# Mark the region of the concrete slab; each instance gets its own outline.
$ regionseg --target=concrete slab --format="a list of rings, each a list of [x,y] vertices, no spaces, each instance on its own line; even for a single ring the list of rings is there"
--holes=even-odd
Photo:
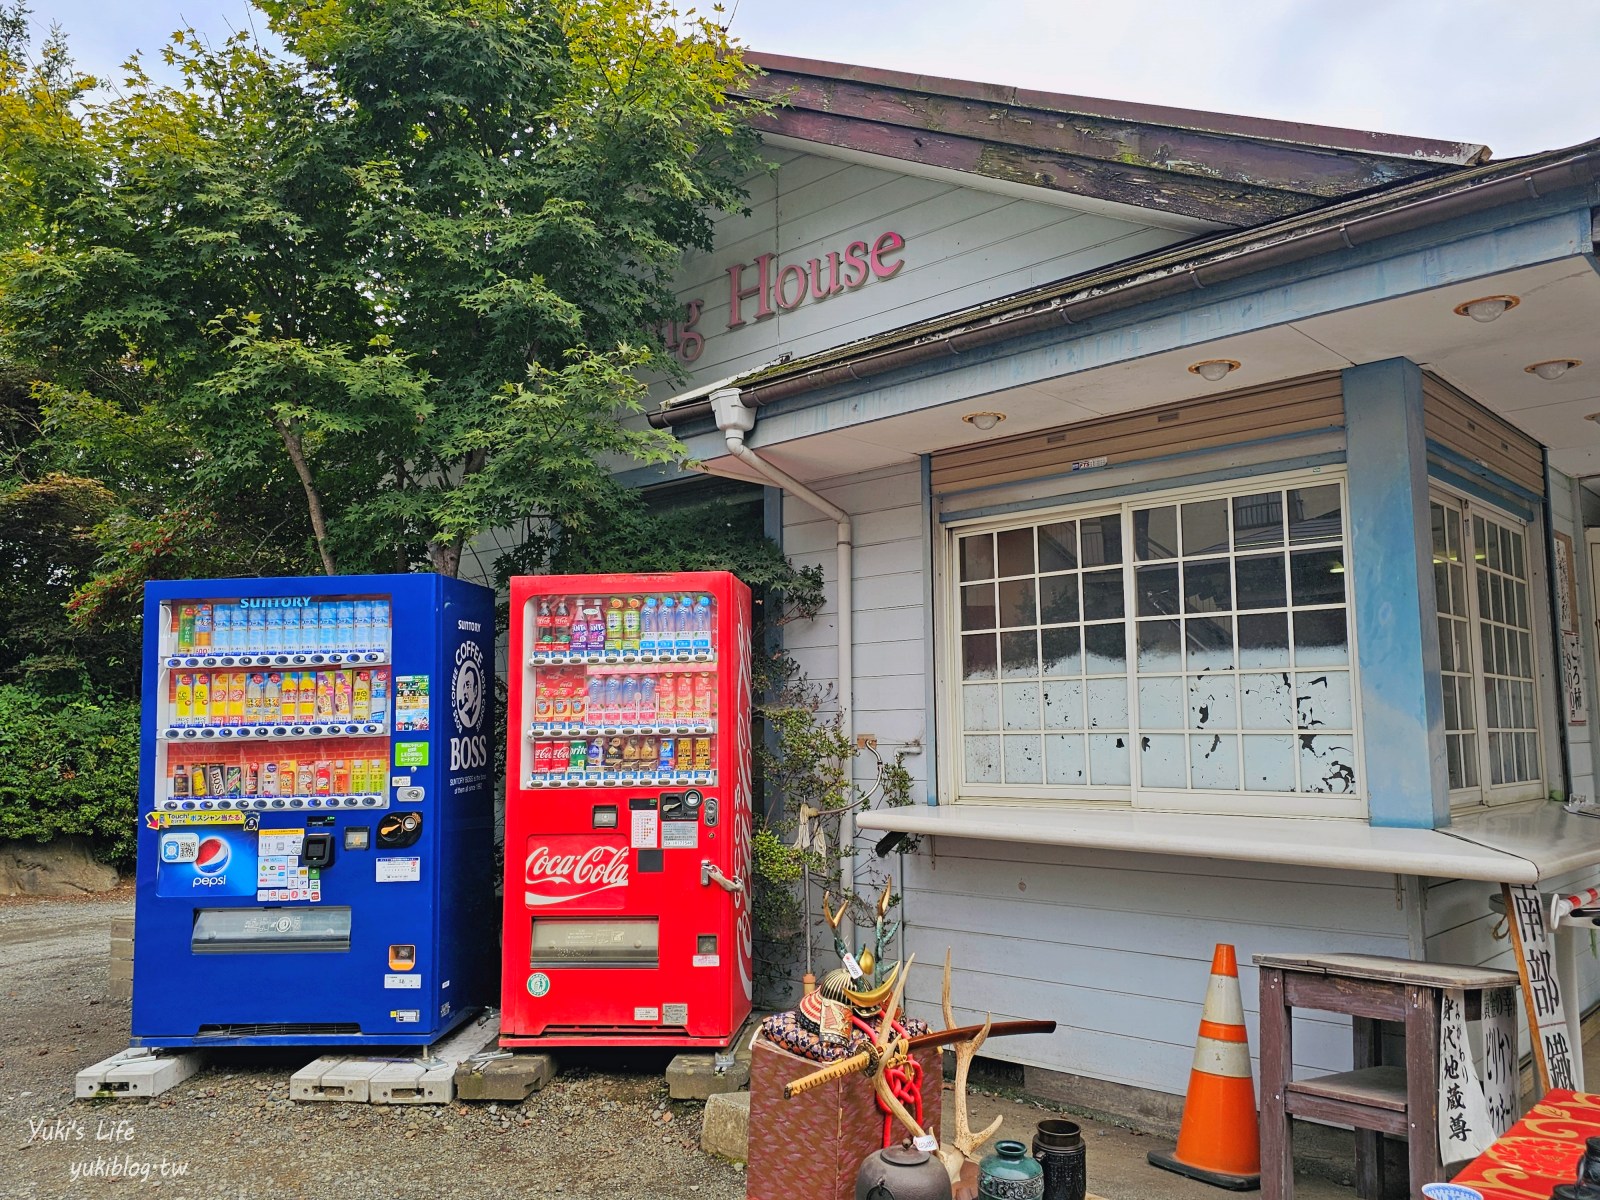
[[[557,1075],[557,1060],[551,1054],[518,1052],[507,1056],[488,1059],[469,1058],[455,1069],[456,1099],[463,1101],[504,1101],[519,1103],[548,1084]]]
[[[78,1072],[75,1078],[74,1093],[76,1099],[144,1099],[162,1094],[196,1073],[203,1064],[203,1056],[199,1051],[161,1052],[142,1047],[127,1049]]]
[[[365,1103],[370,1101],[371,1080],[387,1063],[382,1060],[352,1059],[327,1055],[314,1061],[295,1073],[290,1080],[290,1099],[299,1102],[316,1102],[320,1101]]]
[[[669,1064],[665,1073],[671,1099],[679,1100],[705,1100],[714,1095],[736,1092],[748,1086],[750,1074],[749,1062],[741,1062],[736,1058],[719,1073],[713,1054],[687,1053],[677,1055]]]
[[[748,1156],[748,1136],[750,1112],[750,1092],[713,1093],[707,1098],[702,1124],[701,1147],[704,1152],[740,1162],[746,1161]]]

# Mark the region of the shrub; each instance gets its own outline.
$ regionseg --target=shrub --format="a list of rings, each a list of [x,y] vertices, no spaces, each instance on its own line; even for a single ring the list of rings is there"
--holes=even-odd
[[[63,834],[87,837],[100,857],[121,869],[132,867],[137,842],[140,715],[138,701],[77,696],[42,696],[20,686],[0,686],[0,839],[35,839],[43,843]]]

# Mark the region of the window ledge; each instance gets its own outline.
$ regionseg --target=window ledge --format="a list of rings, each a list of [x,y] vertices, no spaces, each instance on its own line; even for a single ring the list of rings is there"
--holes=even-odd
[[[1454,838],[1527,861],[1534,869],[1538,880],[1547,881],[1564,874],[1600,864],[1600,818],[1569,813],[1558,803],[1543,799],[1456,813],[1447,832]]]
[[[922,805],[867,811],[857,817],[858,828],[904,833],[1196,857],[1499,882],[1532,883],[1553,873],[1519,854],[1442,831],[1372,826],[1358,820],[1206,815],[1081,807],[1056,809],[985,804]],[[1600,819],[1571,817],[1592,826],[1590,862],[1600,862]]]

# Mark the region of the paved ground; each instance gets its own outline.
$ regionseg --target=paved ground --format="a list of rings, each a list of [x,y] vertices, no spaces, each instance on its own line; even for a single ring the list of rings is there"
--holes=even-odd
[[[131,896],[125,891],[98,898],[68,901],[0,901],[0,990],[6,1018],[0,1022],[0,1198],[68,1200],[148,1187],[158,1196],[199,1200],[274,1200],[334,1196],[340,1200],[528,1197],[735,1200],[745,1195],[742,1170],[698,1151],[700,1106],[668,1101],[662,1075],[666,1057],[565,1059],[559,1080],[521,1105],[385,1106],[331,1104],[295,1105],[288,1100],[288,1077],[314,1053],[213,1055],[212,1066],[155,1101],[75,1104],[71,1088],[76,1071],[128,1045],[129,1006],[107,997],[109,919],[132,912]],[[1144,1156],[1160,1139],[1012,1096],[974,1092],[969,1109],[974,1128],[1003,1115],[1001,1135],[1028,1142],[1039,1119],[1067,1114],[1085,1126],[1091,1190],[1107,1200],[1217,1200],[1217,1189],[1151,1168]],[[1350,1163],[1338,1158],[1319,1163],[1296,1184],[1300,1200],[1346,1200]],[[119,1177],[84,1176],[115,1168]]]

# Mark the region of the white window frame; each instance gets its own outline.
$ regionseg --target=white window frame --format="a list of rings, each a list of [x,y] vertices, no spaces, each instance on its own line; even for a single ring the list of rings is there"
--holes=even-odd
[[[979,517],[943,524],[935,540],[935,659],[941,708],[938,766],[941,802],[1059,808],[1110,807],[1232,815],[1366,819],[1368,794],[1361,721],[1360,687],[1355,615],[1357,600],[1353,573],[1346,574],[1346,614],[1350,680],[1356,789],[1350,793],[1299,793],[1155,789],[1140,787],[1140,755],[1129,746],[1131,785],[1105,788],[1064,785],[965,785],[962,713],[962,666],[958,548],[961,536],[1129,512],[1134,509],[1241,496],[1257,492],[1337,483],[1344,490],[1340,545],[1348,573],[1351,561],[1348,477],[1342,465],[1263,474],[1198,486],[1148,487],[1138,492],[1099,500],[1071,500],[992,517]],[[1139,737],[1136,594],[1137,567],[1131,538],[1124,541],[1124,618],[1127,646],[1130,737]],[[1229,562],[1242,552],[1230,548]]]
[[[1552,750],[1547,741],[1549,730],[1544,693],[1547,662],[1543,643],[1549,632],[1545,609],[1548,586],[1542,525],[1431,479],[1428,501],[1452,507],[1461,515],[1469,630],[1468,645],[1477,755],[1477,784],[1448,790],[1452,810],[1499,806],[1543,798],[1547,793]],[[1532,690],[1533,742],[1540,756],[1540,772],[1534,780],[1497,785],[1492,783],[1482,644],[1480,603],[1476,578],[1478,549],[1472,526],[1473,516],[1485,518],[1522,533],[1529,602],[1530,678],[1526,681]],[[1447,762],[1441,765],[1449,787]],[[1437,623],[1432,635],[1438,637]]]

